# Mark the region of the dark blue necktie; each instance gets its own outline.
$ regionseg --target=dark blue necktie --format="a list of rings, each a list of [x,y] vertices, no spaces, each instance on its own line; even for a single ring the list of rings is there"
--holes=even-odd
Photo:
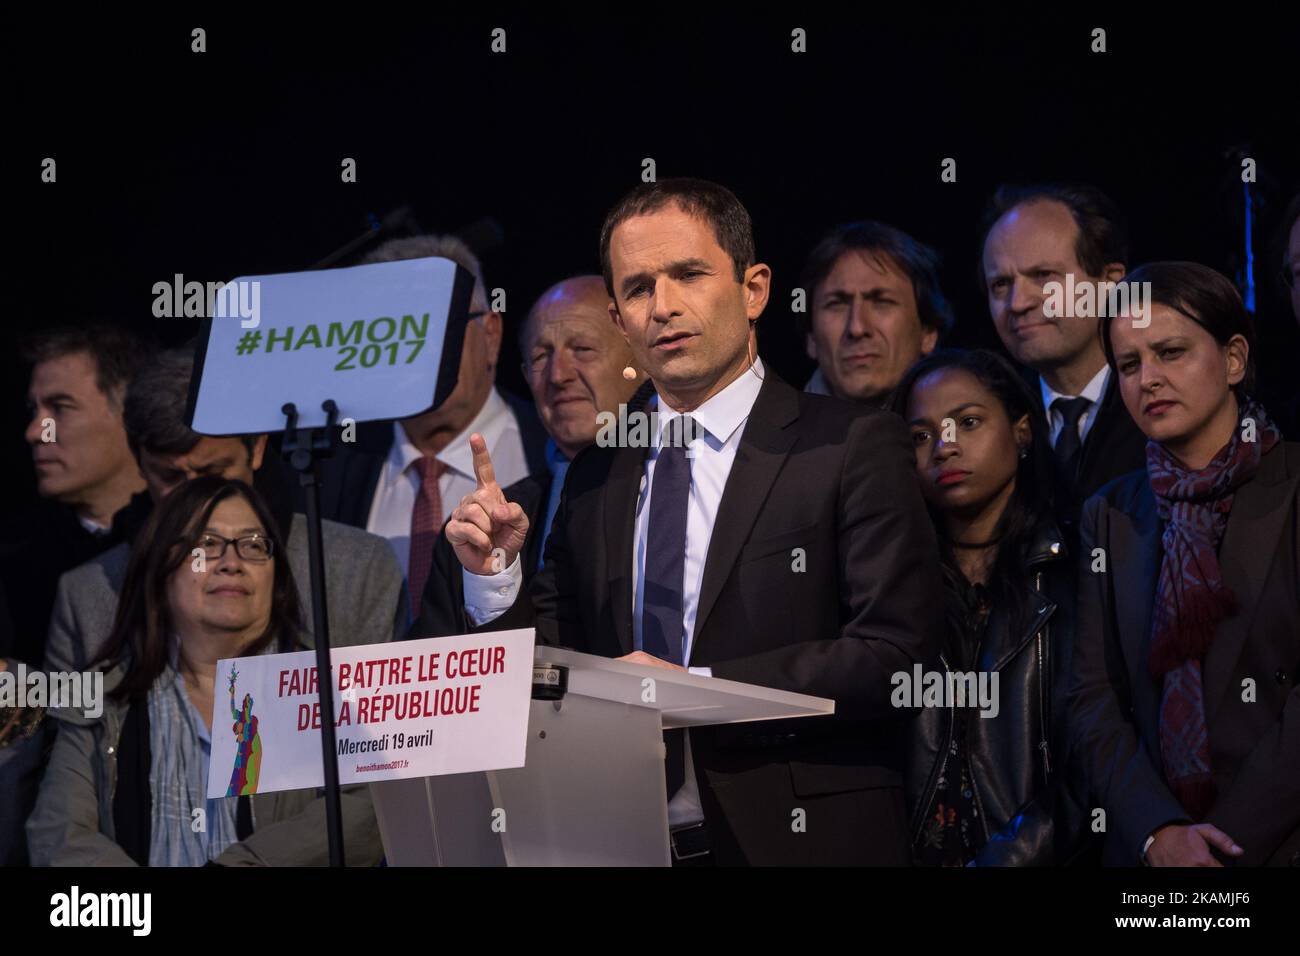
[[[694,435],[694,423],[683,415],[668,425],[655,465],[647,528],[647,546],[644,572],[641,638],[642,650],[656,657],[684,666],[683,629],[685,551],[687,542],[687,517],[692,465],[687,455],[686,440]],[[685,780],[684,738],[681,730],[664,731],[666,795],[670,800]]]
[[[1062,430],[1058,436],[1054,451],[1067,477],[1073,482],[1077,474],[1081,448],[1081,441],[1078,428],[1081,417],[1093,402],[1085,397],[1057,398],[1052,403],[1052,408],[1062,414],[1064,424]]]
[[[683,640],[684,567],[687,532],[687,512],[691,479],[691,467],[682,435],[692,436],[693,426],[687,416],[683,416],[666,425],[663,443],[655,463],[647,531],[641,635],[643,651],[656,657],[684,666]]]

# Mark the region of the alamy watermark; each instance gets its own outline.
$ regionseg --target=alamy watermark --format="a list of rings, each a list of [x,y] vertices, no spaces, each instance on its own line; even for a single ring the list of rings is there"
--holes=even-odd
[[[67,893],[57,893],[50,897],[51,910],[49,918],[51,927],[62,928],[93,927],[111,927],[130,928],[134,936],[149,936],[151,931],[151,892],[83,892],[74,884]]]
[[[891,705],[897,708],[979,708],[981,718],[995,718],[1000,711],[999,694],[999,673],[995,671],[924,671],[921,664],[916,663],[911,672],[897,671],[891,677]]]
[[[1043,303],[1043,315],[1048,318],[1112,318],[1123,315],[1131,316],[1134,328],[1145,328],[1150,325],[1152,300],[1151,281],[1135,282],[1086,281],[1075,284],[1074,274],[1066,273],[1064,283],[1053,281],[1045,283],[1042,288],[1046,297]]]
[[[619,404],[618,412],[604,411],[597,414],[598,430],[595,443],[601,447],[638,448],[687,447],[687,457],[692,457],[692,444],[706,435],[708,431],[690,415],[675,416],[661,427],[659,412],[629,411],[627,404]]]
[[[104,675],[102,671],[77,672],[48,672],[29,668],[20,662],[13,668],[0,671],[0,707],[38,707],[80,710],[86,718],[96,719],[103,714],[104,692]]]
[[[232,283],[185,281],[183,274],[177,273],[171,282],[161,281],[154,283],[152,290],[154,294],[153,315],[159,318],[203,318],[240,318],[241,328],[257,328],[260,323],[260,280],[237,280]]]

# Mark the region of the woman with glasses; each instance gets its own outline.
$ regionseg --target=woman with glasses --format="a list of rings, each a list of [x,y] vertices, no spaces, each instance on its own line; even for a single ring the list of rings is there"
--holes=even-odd
[[[1123,311],[1100,322],[1102,343],[1128,412],[1147,437],[1146,469],[1112,482],[1085,505],[1071,725],[1105,824],[1105,862],[1115,865],[1208,866],[1258,864],[1300,866],[1300,689],[1300,444],[1284,442],[1253,393],[1253,326],[1233,283],[1212,269],[1192,263],[1161,262],[1142,266],[1125,279],[1145,291],[1145,309]]]
[[[105,672],[103,712],[50,711],[58,719],[58,736],[27,831],[34,865],[323,865],[328,859],[322,802],[314,789],[256,794],[261,751],[252,696],[236,706],[236,676],[230,674],[229,699],[217,703],[217,660],[304,649],[297,594],[272,515],[256,492],[241,481],[204,476],[180,486],[159,503],[136,541],[119,602],[113,630],[94,667]],[[372,805],[364,787],[343,787],[341,805],[348,861],[357,866],[377,863],[382,851]],[[238,753],[227,797],[207,799],[208,766],[214,737],[234,732]]]

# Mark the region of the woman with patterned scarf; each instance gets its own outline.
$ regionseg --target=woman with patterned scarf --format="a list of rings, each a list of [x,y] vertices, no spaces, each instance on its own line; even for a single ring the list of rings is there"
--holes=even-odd
[[[1093,820],[1105,827],[1105,862],[1115,865],[1205,866],[1266,864],[1300,866],[1300,574],[1297,551],[1300,540],[1300,443],[1286,443],[1254,397],[1252,322],[1231,282],[1213,270],[1190,262],[1149,263],[1126,277],[1141,304],[1100,321],[1100,335],[1127,409],[1148,439],[1146,469],[1111,482],[1087,503],[1081,525],[1080,605],[1071,694],[1071,729],[1090,778]]]

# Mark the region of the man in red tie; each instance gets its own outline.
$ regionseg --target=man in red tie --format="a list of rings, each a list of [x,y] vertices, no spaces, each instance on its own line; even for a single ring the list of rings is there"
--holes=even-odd
[[[364,259],[365,264],[428,257],[449,258],[473,274],[475,281],[455,388],[443,403],[425,413],[398,421],[365,423],[357,428],[355,442],[344,444],[322,469],[322,516],[361,528],[387,539],[405,575],[413,608],[418,608],[439,530],[455,504],[476,487],[468,436],[477,432],[485,437],[503,483],[512,483],[545,468],[545,434],[527,402],[505,395],[494,386],[503,331],[503,315],[492,309],[478,259],[462,241],[452,236],[417,236],[384,242]]]

